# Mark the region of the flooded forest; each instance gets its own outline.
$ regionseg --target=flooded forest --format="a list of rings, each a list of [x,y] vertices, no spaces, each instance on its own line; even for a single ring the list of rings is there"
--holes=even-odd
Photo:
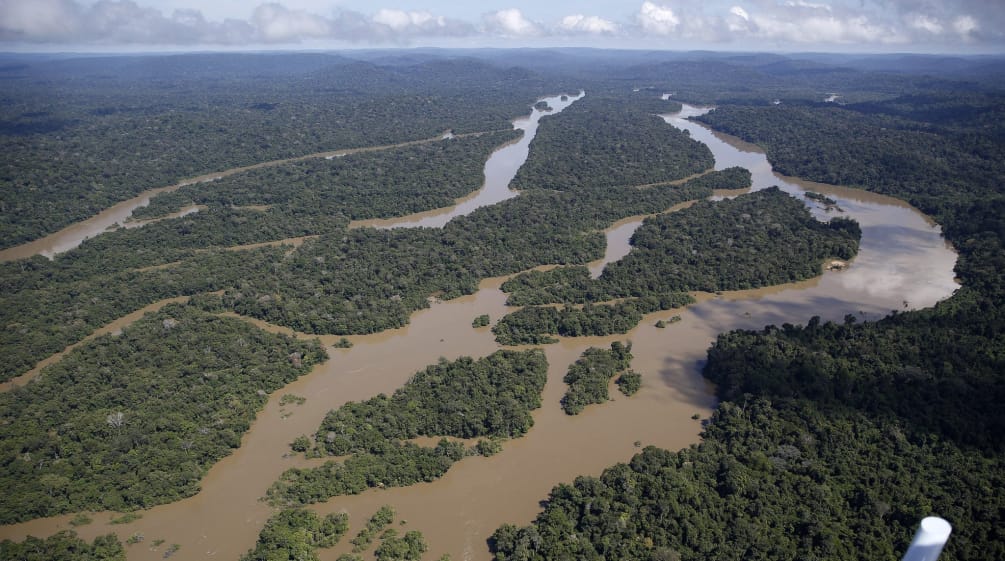
[[[0,559],[487,560],[900,559],[920,519],[937,514],[954,526],[942,559],[1005,558],[1005,377],[1005,61],[989,57],[758,55],[557,49],[117,56],[0,55],[0,267]]]

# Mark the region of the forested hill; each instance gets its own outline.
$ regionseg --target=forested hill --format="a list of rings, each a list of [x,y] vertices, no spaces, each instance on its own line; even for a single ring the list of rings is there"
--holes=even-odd
[[[976,93],[964,84],[930,80],[930,89],[919,88],[919,75],[887,75],[870,87],[856,71],[839,92],[867,103],[838,105],[803,98],[771,102],[783,90],[799,98],[805,75],[786,82],[746,65],[740,75],[756,73],[765,81],[745,91],[721,72],[703,85],[686,75],[694,101],[721,101],[704,122],[763,145],[775,167],[810,180],[837,181],[901,197],[935,216],[960,254],[956,271],[964,286],[934,309],[900,313],[876,322],[810,323],[723,334],[709,352],[704,374],[716,383],[722,403],[706,427],[701,444],[678,453],[650,448],[627,463],[611,467],[600,477],[582,477],[553,489],[545,509],[530,527],[501,527],[490,541],[498,559],[676,559],[741,558],[900,559],[921,517],[939,514],[955,526],[941,560],[1005,559],[1005,496],[996,491],[1005,485],[1005,415],[1001,406],[1005,391],[1005,194],[1001,183],[1004,139],[999,130],[1005,101],[993,88]],[[731,105],[721,100],[742,98],[743,105]],[[885,90],[896,83],[906,95]]]

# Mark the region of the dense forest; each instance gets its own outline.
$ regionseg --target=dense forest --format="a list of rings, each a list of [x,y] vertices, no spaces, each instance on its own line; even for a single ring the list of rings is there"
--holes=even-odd
[[[0,501],[0,520],[6,523],[82,510],[132,510],[175,500],[198,492],[200,479],[210,465],[240,445],[240,439],[271,392],[291,382],[328,356],[319,344],[267,333],[242,321],[208,314],[191,306],[170,305],[122,330],[121,334],[102,336],[77,348],[28,385],[0,394],[0,458],[4,493]]]
[[[838,217],[827,223],[816,221],[802,203],[773,187],[746,195],[716,202],[704,201],[679,211],[648,218],[632,237],[632,249],[624,259],[608,264],[598,279],[591,279],[587,267],[569,267],[523,273],[501,285],[510,294],[507,303],[527,306],[502,318],[493,329],[500,344],[540,344],[556,341],[547,334],[566,336],[603,335],[626,332],[638,324],[644,314],[684,306],[694,301],[685,292],[751,289],[811,278],[820,274],[825,258],[851,259],[857,252],[861,230],[855,221]],[[544,307],[539,304],[576,304],[585,302],[586,306]],[[617,299],[628,299],[610,306],[594,303]]]
[[[3,72],[5,101],[0,117],[0,149],[7,156],[0,170],[1,244],[7,247],[46,235],[147,189],[174,184],[181,179],[250,164],[332,150],[381,145],[435,137],[447,130],[462,133],[510,128],[510,119],[522,113],[543,93],[562,89],[562,84],[519,68],[502,69],[472,60],[442,60],[404,67],[383,66],[326,54],[278,55],[237,55],[205,54],[134,57],[103,57],[45,60],[29,65],[8,65]]]
[[[711,151],[703,144],[692,141],[685,132],[666,125],[656,113],[671,113],[681,107],[674,102],[664,102],[658,107],[645,107],[622,95],[589,94],[559,114],[544,118],[533,143],[535,149],[512,182],[515,189],[543,189],[563,191],[592,191],[669,182],[702,172],[713,166]]]
[[[630,343],[626,345],[620,342],[613,342],[609,350],[594,348],[587,349],[578,360],[571,365],[563,379],[568,387],[562,399],[562,409],[569,415],[579,414],[587,405],[605,403],[609,398],[608,387],[612,378],[620,372],[626,372],[630,366],[632,357]]]
[[[926,95],[901,95],[885,91],[890,77],[850,97],[868,100],[843,106],[803,102],[722,104],[703,121],[763,145],[776,168],[816,181],[839,181],[903,198],[936,216],[961,254],[956,270],[965,286],[933,309],[895,314],[877,322],[857,322],[850,314],[841,325],[812,320],[804,327],[791,325],[723,334],[710,351],[704,374],[717,383],[722,402],[704,430],[702,444],[676,453],[652,448],[597,477],[582,477],[553,489],[546,507],[530,527],[502,526],[491,540],[497,559],[704,559],[708,557],[870,559],[899,559],[922,516],[940,515],[955,526],[942,559],[1002,558],[1003,501],[995,490],[1003,484],[1001,400],[1003,396],[1002,268],[1005,264],[1001,170],[1000,102],[987,103],[989,95],[958,91]]]
[[[649,448],[626,463],[555,488],[532,526],[499,528],[490,543],[498,559],[899,558],[921,516],[938,513],[955,525],[944,559],[1004,558],[1002,475],[1005,228],[1005,72],[999,59],[628,52],[606,53],[554,50],[535,54],[498,52],[379,54],[206,55],[30,58],[0,65],[0,247],[36,239],[149,188],[214,171],[336,150],[376,148],[339,157],[279,162],[163,195],[137,217],[159,217],[188,204],[202,205],[196,214],[102,234],[51,260],[40,256],[0,264],[0,379],[11,379],[119,317],[169,297],[190,296],[114,334],[88,340],[28,384],[0,396],[1,522],[93,509],[135,510],[193,494],[208,466],[231,451],[270,395],[327,357],[318,343],[268,334],[222,312],[232,312],[315,334],[360,334],[402,326],[430,300],[470,294],[487,277],[522,273],[503,285],[519,311],[498,320],[494,332],[502,344],[546,343],[555,336],[624,333],[647,313],[687,304],[686,290],[735,290],[819,275],[821,259],[855,255],[860,231],[851,220],[813,221],[800,202],[773,189],[650,218],[635,234],[632,252],[593,280],[583,265],[603,256],[603,229],[624,217],[662,213],[680,203],[707,198],[714,189],[748,187],[751,175],[741,168],[713,172],[709,150],[653,115],[675,110],[677,100],[718,106],[702,122],[763,146],[776,169],[805,179],[845,184],[902,198],[934,217],[959,253],[957,294],[929,310],[897,313],[876,322],[808,323],[723,334],[710,351],[704,374],[718,385],[720,403],[697,446],[677,452]],[[349,456],[314,469],[289,471],[268,492],[273,504],[297,506],[367,489],[433,480],[467,454],[498,452],[499,440],[532,430],[529,411],[539,406],[546,368],[541,350],[432,364],[401,390],[337,409],[295,450]],[[349,219],[400,215],[448,203],[479,186],[485,156],[515,136],[510,124],[543,95],[582,90],[587,96],[543,120],[514,184],[520,196],[451,221],[444,229],[346,230]],[[247,559],[312,555],[344,532],[343,520],[292,509],[271,519]],[[67,532],[42,540],[0,541],[2,559],[123,559],[124,549],[113,536],[87,543]],[[380,559],[417,559],[427,547],[420,534],[390,532],[385,512],[361,541]],[[603,379],[570,375],[570,408],[607,399],[611,375],[628,395],[642,380],[619,363]],[[406,441],[417,436],[484,438],[474,446],[446,438],[427,448]],[[306,236],[301,246],[239,247]]]
[[[520,137],[519,131],[508,130],[463,137],[446,138],[438,141],[369,152],[361,152],[326,158],[315,158],[239,173],[208,183],[186,186],[174,192],[162,194],[151,200],[151,204],[132,213],[134,218],[151,218],[165,215],[192,204],[222,207],[279,206],[294,215],[308,214],[313,222],[322,221],[325,217],[349,219],[383,218],[449,206],[454,200],[478,189],[484,180],[482,169],[490,153],[501,145]]]
[[[774,187],[742,196],[714,202],[702,201],[685,209],[648,218],[631,238],[632,250],[621,260],[608,264],[598,279],[592,280],[584,267],[560,268],[545,272],[533,271],[519,275],[505,283],[502,288],[509,293],[508,303],[515,305],[596,302],[622,298],[663,295],[671,292],[741,290],[802,280],[819,275],[826,258],[851,259],[856,253],[861,232],[857,223],[839,216],[826,223],[816,221],[802,203]]]
[[[569,305],[560,308],[548,306],[527,306],[509,314],[500,319],[492,329],[498,343],[505,345],[538,344],[554,343],[558,341],[553,335],[568,337],[597,336],[626,333],[637,325],[645,314],[683,307],[695,301],[688,293],[678,292],[660,296],[647,296],[609,304],[599,304],[587,303],[581,306]]]
[[[315,513],[305,509],[284,509],[269,518],[261,532],[254,548],[241,557],[241,561],[318,561],[316,548],[330,548],[337,544],[349,529],[348,515],[341,513],[328,515],[322,518]]]
[[[276,504],[307,504],[323,501],[338,495],[358,493],[370,487],[403,486],[438,478],[466,454],[463,444],[442,439],[434,449],[403,441],[420,436],[470,438],[480,437],[511,438],[524,434],[534,423],[529,411],[541,407],[541,394],[546,380],[547,362],[541,350],[499,351],[479,360],[463,357],[452,362],[444,360],[417,373],[390,397],[382,394],[361,403],[350,402],[329,413],[314,436],[316,444],[326,455],[350,456],[342,462],[330,461],[318,468],[287,470],[269,491],[269,498]]]
[[[428,297],[436,294],[445,299],[473,292],[482,278],[523,271],[542,264],[582,264],[602,256],[603,236],[596,231],[624,217],[663,211],[678,203],[707,196],[713,189],[742,187],[750,182],[746,170],[733,169],[709,173],[679,185],[580,192],[526,191],[524,195],[453,220],[443,230],[415,229],[384,231],[369,229],[342,230],[335,221],[323,228],[307,216],[279,206],[264,211],[216,206],[190,216],[100,236],[51,261],[38,257],[0,266],[0,285],[6,289],[0,300],[0,315],[10,327],[0,333],[0,345],[10,357],[0,368],[5,379],[29,370],[38,358],[57,352],[117,317],[164,298],[224,290],[222,306],[236,312],[308,333],[327,334],[370,333],[405,325],[411,313],[428,305]],[[317,234],[325,234],[307,242],[291,255],[282,248],[261,248],[234,253],[220,249],[196,252],[196,248]],[[681,147],[700,144],[680,134],[673,145]],[[624,166],[639,166],[643,160],[624,162]],[[397,184],[383,184],[393,194]]]
[[[125,561],[126,557],[124,547],[113,534],[98,537],[90,544],[80,538],[72,531],[62,531],[43,539],[29,536],[26,540],[16,543],[10,540],[0,541],[0,559],[23,561]]]

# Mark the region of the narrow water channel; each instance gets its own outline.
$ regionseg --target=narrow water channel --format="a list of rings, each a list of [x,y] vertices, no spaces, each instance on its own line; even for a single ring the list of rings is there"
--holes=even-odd
[[[369,227],[383,229],[429,227],[441,228],[453,218],[466,215],[481,207],[495,204],[517,196],[518,192],[510,189],[509,184],[528,157],[530,143],[536,135],[539,122],[543,116],[557,114],[584,96],[585,91],[573,96],[561,95],[546,97],[540,100],[547,104],[547,110],[533,107],[530,115],[513,120],[513,129],[524,131],[521,138],[500,148],[491,154],[484,167],[485,182],[479,190],[457,201],[454,206],[394,218],[353,221],[348,227],[352,228]]]
[[[723,330],[805,322],[811,315],[838,321],[848,313],[875,320],[891,310],[929,306],[956,290],[952,270],[956,256],[943,240],[938,227],[912,207],[893,199],[852,190],[802,182],[773,174],[762,152],[684,119],[690,107],[681,116],[667,116],[667,123],[685,129],[712,149],[718,169],[740,164],[752,170],[755,190],[775,184],[802,199],[803,188],[827,194],[864,227],[861,251],[845,271],[829,271],[812,280],[758,290],[697,295],[699,302],[682,311],[652,313],[626,336],[567,339],[545,348],[550,366],[543,407],[534,414],[535,425],[524,438],[507,442],[497,456],[465,458],[438,481],[408,487],[369,491],[311,507],[321,512],[348,511],[354,533],[381,504],[392,504],[406,522],[400,530],[421,530],[430,544],[429,559],[448,553],[456,560],[489,560],[486,538],[502,523],[527,524],[540,510],[539,502],[555,484],[572,481],[577,475],[597,475],[605,467],[630,458],[637,450],[636,443],[677,449],[697,442],[701,424],[690,416],[708,417],[715,404],[711,388],[699,374],[707,348]],[[127,547],[129,560],[161,560],[166,544],[179,543],[179,559],[235,559],[251,547],[271,510],[258,499],[286,468],[305,464],[305,460],[287,457],[288,443],[301,434],[312,434],[329,409],[382,392],[390,394],[416,371],[442,357],[485,356],[498,348],[488,328],[471,329],[472,318],[488,313],[494,322],[508,311],[498,278],[483,281],[477,294],[440,303],[415,313],[407,327],[369,336],[350,337],[356,346],[347,350],[330,348],[331,360],[274,394],[235,452],[211,468],[197,496],[144,511],[140,520],[124,525],[108,525],[109,513],[94,514],[95,523],[75,529],[86,539],[114,531],[123,541],[135,533],[142,533],[145,541]],[[644,375],[642,390],[630,399],[612,391],[613,401],[588,408],[577,417],[566,416],[559,407],[566,368],[589,346],[606,346],[617,339],[633,342],[633,368]],[[27,534],[44,536],[69,527],[70,515],[0,528],[0,538],[22,539]],[[620,240],[599,267],[627,252],[629,221],[609,229],[609,240]],[[289,393],[308,397],[303,405],[279,406],[279,396]],[[319,552],[323,559],[333,560],[348,547],[347,540],[340,547]],[[661,330],[652,324],[676,315],[683,319]],[[159,548],[151,545],[158,538],[166,541]]]

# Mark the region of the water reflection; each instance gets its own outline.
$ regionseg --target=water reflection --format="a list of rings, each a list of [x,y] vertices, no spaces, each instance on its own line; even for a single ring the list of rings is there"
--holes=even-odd
[[[808,205],[818,219],[826,220],[835,215],[847,216],[859,221],[863,231],[859,254],[845,271],[825,275],[816,290],[825,292],[832,298],[851,304],[857,303],[875,309],[904,309],[903,302],[908,302],[908,308],[928,307],[952,294],[958,286],[953,273],[956,255],[942,238],[941,229],[930,220],[905,202],[878,194],[804,181],[775,173],[762,150],[756,146],[727,135],[717,133],[687,118],[706,113],[711,109],[685,105],[680,113],[664,116],[664,120],[674,126],[688,131],[693,138],[707,144],[715,155],[715,170],[741,165],[752,172],[752,189],[757,190],[776,185],[784,191],[805,201],[804,195],[808,190],[821,193],[835,200],[844,213],[829,212],[816,205]]]

